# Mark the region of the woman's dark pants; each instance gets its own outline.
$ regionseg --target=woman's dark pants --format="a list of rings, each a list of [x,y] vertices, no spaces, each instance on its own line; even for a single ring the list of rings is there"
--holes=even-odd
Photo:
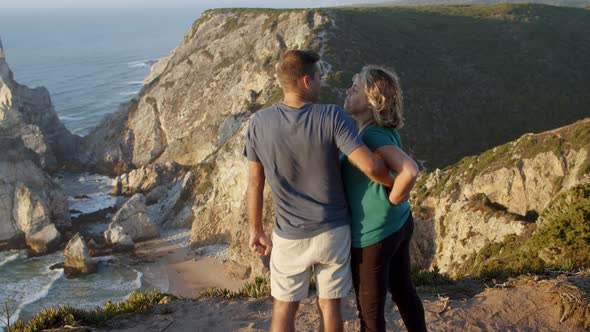
[[[361,331],[386,331],[384,314],[385,302],[388,289],[391,293],[393,300],[396,304],[406,327],[409,332],[420,331],[427,331],[422,303],[411,280],[410,271],[410,242],[414,227],[413,219],[411,214],[402,228],[380,242],[364,248],[352,248],[351,262],[354,287],[356,292],[357,304],[360,315]]]

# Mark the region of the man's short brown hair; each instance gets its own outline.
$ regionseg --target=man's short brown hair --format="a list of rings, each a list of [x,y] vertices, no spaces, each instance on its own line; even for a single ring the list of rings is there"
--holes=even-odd
[[[277,77],[281,86],[285,89],[296,89],[298,85],[298,80],[302,77],[306,75],[314,79],[314,75],[316,70],[316,63],[320,60],[320,56],[316,53],[310,51],[298,50],[286,50],[281,56],[277,65]]]

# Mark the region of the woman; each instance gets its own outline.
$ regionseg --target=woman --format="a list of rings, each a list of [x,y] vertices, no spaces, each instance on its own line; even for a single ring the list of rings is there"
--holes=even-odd
[[[409,248],[414,225],[408,201],[410,191],[414,185],[418,172],[415,162],[403,152],[400,137],[396,129],[402,127],[402,93],[397,75],[393,71],[377,66],[366,66],[353,78],[353,85],[346,92],[345,109],[357,123],[364,143],[381,158],[394,173],[395,181],[391,191],[379,184],[372,181],[345,159],[342,164],[344,183],[352,217],[352,252],[351,259],[353,278],[361,324],[361,331],[385,331],[384,310],[387,290],[390,291],[408,331],[426,331],[423,306],[411,281]]]

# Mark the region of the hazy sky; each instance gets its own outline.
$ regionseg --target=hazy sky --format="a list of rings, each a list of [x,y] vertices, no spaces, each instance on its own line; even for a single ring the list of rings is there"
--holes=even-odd
[[[0,10],[7,10],[16,9],[20,10],[59,9],[80,9],[111,8],[168,8],[172,7],[201,8],[234,7],[275,7],[279,8],[290,7],[310,7],[333,6],[357,3],[378,2],[378,0],[277,0],[273,1],[269,0],[0,0]]]

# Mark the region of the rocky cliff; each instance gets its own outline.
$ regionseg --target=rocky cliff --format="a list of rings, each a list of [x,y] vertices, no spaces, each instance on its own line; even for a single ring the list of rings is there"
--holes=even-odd
[[[437,266],[441,271],[454,275],[459,270],[469,257],[491,243],[500,243],[509,235],[525,237],[534,232],[537,226],[537,219],[556,196],[579,184],[590,182],[590,117],[568,126],[539,134],[528,134],[515,141],[496,147],[477,156],[466,157],[458,163],[441,170],[421,175],[413,193],[412,202],[417,223],[417,229],[413,249],[414,259],[417,264],[423,267]]]
[[[243,134],[250,116],[257,110],[280,100],[282,96],[272,70],[281,50],[288,48],[308,48],[320,52],[327,77],[321,94],[324,101],[341,103],[351,77],[365,63],[378,63],[397,68],[404,85],[407,127],[401,132],[408,151],[427,167],[449,165],[467,155],[478,153],[528,132],[538,132],[570,123],[586,116],[590,99],[582,87],[590,84],[587,47],[581,47],[575,52],[564,41],[564,35],[576,45],[590,45],[590,37],[582,32],[590,23],[587,10],[528,5],[475,7],[375,8],[353,8],[310,10],[215,10],[205,12],[186,34],[177,48],[154,66],[139,97],[105,119],[85,140],[80,160],[101,172],[121,174],[119,190],[129,195],[140,191],[156,198],[172,187],[178,187],[173,203],[163,202],[168,207],[165,217],[159,216],[160,224],[179,225],[192,224],[191,240],[195,246],[221,242],[231,244],[230,257],[233,274],[243,276],[261,272],[264,261],[249,254],[246,246],[245,179],[245,161],[241,154]],[[434,216],[448,216],[437,207],[444,206],[454,218],[486,219],[487,207],[506,206],[492,216],[499,222],[483,223],[480,231],[486,239],[499,241],[506,234],[524,234],[532,231],[531,221],[554,189],[579,180],[570,176],[571,168],[561,169],[563,183],[547,185],[547,181],[531,182],[531,173],[550,166],[557,171],[562,160],[545,150],[544,158],[533,153],[520,158],[527,161],[523,176],[516,166],[495,169],[479,177],[475,176],[451,194],[480,198],[467,202],[436,193],[422,196],[416,205],[421,205],[426,196],[449,203],[424,203],[423,210]],[[441,233],[439,218],[422,226],[424,239],[415,260],[423,266],[439,265],[448,272],[456,256],[444,258],[443,250],[431,244]],[[174,173],[170,180],[139,182],[157,174],[166,163],[179,165],[179,169],[192,175],[180,183],[181,174]],[[463,228],[454,230],[449,226],[445,244],[455,237],[469,252],[471,243],[454,233],[469,232]],[[496,188],[493,182],[504,176],[511,178],[509,189]],[[268,208],[264,220],[269,232],[273,213]],[[572,152],[568,168],[582,157]],[[431,174],[429,183],[448,183]],[[564,16],[570,24],[562,25]]]
[[[205,12],[185,36],[178,47],[167,57],[156,64],[138,100],[132,101],[90,133],[86,141],[84,161],[97,165],[100,170],[111,172],[131,169],[153,163],[175,162],[184,165],[196,165],[221,147],[234,133],[253,111],[271,99],[276,88],[273,67],[282,49],[307,47],[315,31],[327,21],[327,17],[310,11],[251,10],[218,10]]]
[[[590,29],[590,12],[584,9],[531,5],[495,5],[460,7],[368,7],[310,10],[248,10],[232,9],[207,11],[194,24],[177,47],[154,66],[139,97],[108,118],[86,138],[83,160],[103,172],[119,174],[148,164],[170,162],[194,166],[219,149],[254,111],[281,99],[281,92],[275,81],[273,67],[282,48],[309,48],[321,53],[327,78],[323,86],[322,101],[342,104],[345,90],[350,84],[352,76],[365,64],[374,63],[390,66],[398,71],[404,90],[406,126],[403,133],[405,146],[427,169],[441,168],[456,162],[467,155],[477,154],[518,137],[527,132],[539,132],[571,123],[586,116],[590,98],[583,87],[590,85],[590,66],[585,59],[589,57],[590,36],[582,32]],[[574,50],[571,45],[581,45]]]
[[[62,190],[53,181],[47,172],[55,171],[70,159],[74,159],[79,142],[79,137],[70,134],[59,120],[53,108],[48,92],[45,88],[31,89],[14,81],[12,73],[6,62],[4,51],[0,42],[0,229],[0,249],[27,246],[33,254],[42,254],[57,248],[61,240],[60,230],[70,226],[70,219],[67,200]]]
[[[71,134],[60,121],[54,109],[47,88],[39,87],[32,89],[16,82],[6,60],[0,40],[0,128],[3,136],[19,138],[23,141],[26,147],[36,153],[43,168],[49,171],[55,171],[61,165],[75,159],[77,150],[81,142],[80,137]]]
[[[423,268],[437,267],[443,272],[453,275],[469,257],[490,243],[503,241],[506,236],[513,235],[527,236],[534,232],[536,219],[556,195],[580,183],[590,182],[590,118],[568,126],[540,134],[528,134],[513,142],[497,147],[478,156],[468,157],[443,170],[422,174],[413,193],[412,202],[417,226],[412,247],[414,264]],[[246,123],[225,147],[199,167],[199,182],[193,187],[194,201],[189,203],[196,214],[191,233],[191,241],[196,246],[221,242],[230,244],[230,260],[227,270],[234,276],[246,277],[251,273],[258,274],[264,271],[264,259],[251,254],[247,247],[246,178],[246,163],[241,153]],[[273,216],[267,187],[263,219],[266,231],[272,229]]]
[[[57,249],[62,237],[59,230],[70,226],[70,220],[67,200],[61,189],[41,167],[38,156],[24,145],[22,139],[0,137],[0,187],[0,249],[15,248],[27,246],[33,254],[42,254]]]

